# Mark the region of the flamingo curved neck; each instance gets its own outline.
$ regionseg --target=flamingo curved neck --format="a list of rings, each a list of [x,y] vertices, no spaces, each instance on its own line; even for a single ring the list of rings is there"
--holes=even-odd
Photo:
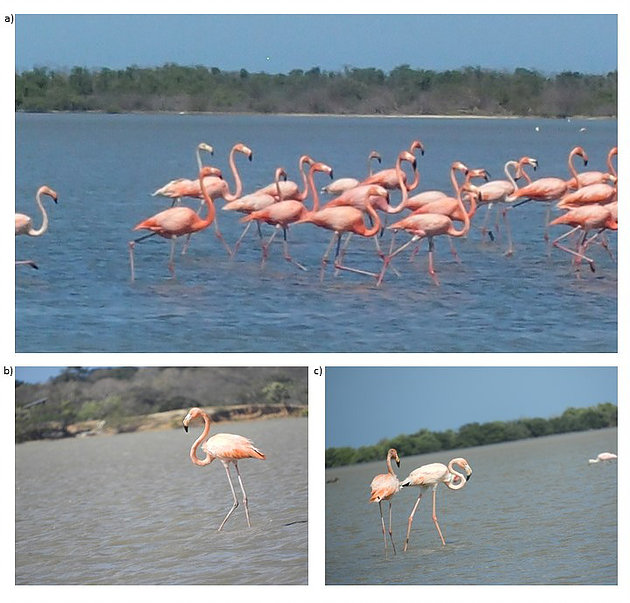
[[[453,467],[455,463],[452,460],[448,465],[448,469],[451,475],[451,479],[447,482],[445,484],[449,489],[453,490],[457,490],[463,488],[466,483],[466,477],[461,473],[455,470]],[[459,479],[457,484],[452,483],[457,476]]]
[[[231,150],[229,156],[229,165],[235,181],[235,190],[233,194],[229,192],[229,185],[227,191],[224,197],[225,201],[229,202],[238,199],[242,194],[242,182],[236,165],[235,158],[235,153],[237,149],[237,146],[233,146]]]
[[[517,189],[517,185],[515,179],[509,171],[509,167],[515,167],[515,172],[519,165],[517,161],[512,160],[505,162],[504,168],[504,172],[508,180],[513,188],[512,189],[513,191]]]
[[[207,215],[203,222],[205,226],[209,226],[213,222],[215,217],[216,211],[214,204],[206,188],[203,183],[204,175],[202,170],[200,170],[199,178],[200,188],[202,193],[203,199],[207,207]]]
[[[189,456],[191,460],[195,465],[204,466],[209,464],[214,459],[206,452],[206,459],[199,459],[196,454],[197,449],[202,442],[207,438],[209,432],[210,426],[210,418],[205,414],[202,415],[204,422],[204,429],[202,433],[193,444],[190,450]]]
[[[398,181],[402,196],[400,203],[394,207],[390,208],[387,213],[398,213],[404,209],[408,199],[409,190],[413,190],[417,185],[419,181],[419,176],[417,170],[414,170],[416,174],[416,178],[414,178],[414,186],[408,188],[404,182],[404,175],[402,169],[400,155],[397,159],[395,168],[398,177]],[[417,178],[418,182],[415,182]]]
[[[36,201],[42,214],[42,223],[40,228],[36,230],[31,230],[29,233],[30,236],[40,236],[46,232],[48,227],[48,218],[47,213],[45,209],[41,200],[41,192],[39,189],[36,195]]]
[[[364,236],[371,237],[378,233],[381,227],[380,217],[378,215],[372,204],[370,203],[368,198],[366,205],[366,210],[373,220],[373,224],[371,228],[365,230]],[[391,466],[390,461],[388,456],[388,461],[390,468]]]
[[[319,209],[319,198],[314,182],[314,177],[315,167],[316,166],[312,165],[309,171],[308,178],[308,183],[310,187],[313,197],[313,201],[312,212],[317,212]]]

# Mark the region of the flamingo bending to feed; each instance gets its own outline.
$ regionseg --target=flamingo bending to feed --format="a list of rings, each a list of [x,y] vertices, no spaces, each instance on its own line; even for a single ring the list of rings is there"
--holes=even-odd
[[[396,449],[392,448],[388,450],[386,461],[388,472],[384,474],[379,474],[374,477],[371,483],[371,494],[369,502],[378,502],[385,548],[385,554],[387,554],[387,540],[385,524],[381,506],[382,501],[387,500],[389,504],[389,527],[388,531],[394,553],[396,555],[396,550],[392,533],[392,504],[391,499],[400,489],[400,483],[392,467],[391,460],[394,459],[398,467],[400,467],[400,461]]]
[[[213,436],[206,440],[209,433],[211,420],[205,411],[194,406],[189,411],[183,421],[183,425],[186,432],[191,421],[200,417],[204,422],[204,430],[191,447],[189,456],[194,465],[204,466],[209,464],[216,459],[221,461],[225,469],[233,497],[233,505],[218,528],[219,532],[239,504],[230,475],[229,466],[233,464],[236,472],[242,493],[248,527],[251,527],[247,496],[238,466],[238,461],[245,458],[266,459],[265,454],[255,447],[250,440],[240,435],[220,433]],[[206,455],[204,459],[197,458],[196,451],[200,444]]]
[[[335,180],[321,189],[323,192],[331,194],[340,194],[359,185],[361,181],[355,178],[346,177]],[[375,159],[381,164],[381,155],[376,151],[371,151],[368,157],[368,177],[373,174],[371,160]]]
[[[591,271],[595,272],[594,260],[584,255],[586,248],[592,239],[586,240],[590,231],[597,230],[596,236],[607,229],[612,230],[617,230],[617,222],[612,213],[610,208],[606,206],[597,204],[584,205],[571,209],[551,222],[549,226],[560,224],[566,224],[572,226],[573,228],[553,241],[552,246],[560,249],[574,256],[576,265],[578,261],[584,259],[589,265]],[[561,240],[569,236],[574,232],[582,229],[583,235],[578,245],[577,252],[565,246],[558,244]]]
[[[162,187],[153,192],[151,196],[162,196],[172,199],[172,205],[181,203],[182,197],[202,198],[201,191],[201,187],[198,179],[193,179],[179,178],[171,181]],[[214,150],[211,145],[202,142],[198,144],[196,149],[197,171],[201,170],[203,166],[200,154],[202,150],[207,152],[211,155],[214,155]],[[222,174],[219,168],[210,166],[209,175],[222,178]]]
[[[135,281],[134,256],[134,250],[135,244],[156,234],[171,240],[171,249],[168,267],[173,277],[175,276],[174,261],[175,244],[177,237],[198,232],[208,227],[213,221],[215,217],[215,208],[206,188],[202,187],[202,193],[207,209],[207,215],[205,219],[200,218],[197,212],[188,207],[182,206],[175,206],[158,213],[136,225],[133,230],[150,229],[150,233],[129,242],[129,247],[131,274],[131,280]],[[209,167],[203,167],[199,173],[200,184],[210,171]]]
[[[603,462],[615,460],[617,459],[617,455],[613,453],[607,452],[601,452],[603,453],[599,453],[595,459],[589,459],[589,464],[594,464],[599,462]]]
[[[431,487],[433,492],[433,505],[432,518],[443,545],[445,545],[445,541],[438,523],[436,512],[436,491],[439,484],[444,483],[450,490],[458,490],[464,487],[472,474],[472,470],[469,464],[465,459],[460,457],[451,460],[447,466],[441,463],[433,463],[421,466],[410,473],[408,477],[400,483],[401,487],[415,486],[420,487],[420,492],[408,520],[407,533],[403,551],[407,550],[413,518],[421,499],[424,490]],[[453,465],[457,465],[465,471],[465,475],[455,470]]]
[[[465,208],[462,201],[462,191],[473,193],[470,199],[471,205],[470,214],[474,213],[476,205],[477,187],[466,183],[458,193],[457,199],[464,223],[462,228],[458,230],[449,216],[440,214],[432,214],[414,213],[389,226],[388,229],[393,231],[404,230],[412,234],[412,238],[394,251],[394,237],[392,237],[389,253],[384,258],[382,268],[377,280],[377,287],[381,284],[387,269],[393,258],[417,241],[426,237],[429,241],[429,273],[437,286],[439,282],[433,264],[434,236],[447,235],[453,237],[461,237],[466,235],[470,228],[470,222],[469,213]]]
[[[293,259],[289,253],[288,247],[287,234],[290,225],[298,221],[309,213],[302,200],[288,199],[279,201],[263,209],[252,212],[240,220],[249,224],[253,221],[257,221],[260,229],[260,222],[265,222],[276,227],[267,242],[262,244],[262,251],[263,255],[261,265],[265,261],[268,255],[268,250],[279,229],[283,229],[283,243],[284,257],[288,262],[292,263],[302,270],[307,270],[303,265]],[[329,166],[319,162],[312,162],[309,172],[309,182],[315,199],[316,193],[314,182],[314,172],[318,171],[327,173],[332,177],[333,169]]]

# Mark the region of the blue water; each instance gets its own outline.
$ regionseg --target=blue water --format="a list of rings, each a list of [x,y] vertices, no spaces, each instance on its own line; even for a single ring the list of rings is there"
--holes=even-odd
[[[600,246],[591,249],[598,270],[592,274],[584,265],[578,279],[566,254],[554,250],[549,256],[542,235],[545,208],[532,202],[510,212],[516,251],[513,257],[504,257],[505,238],[484,242],[477,228],[484,212],[477,213],[468,239],[455,241],[462,263],[456,263],[445,240],[436,241],[436,266],[442,286],[436,287],[426,272],[426,243],[413,263],[401,255],[395,265],[401,276],[389,271],[381,289],[371,279],[348,272],[319,281],[319,262],[331,235],[305,223],[289,231],[291,254],[310,269],[303,273],[283,260],[279,243],[261,270],[259,244],[253,228],[235,259],[230,259],[210,229],[195,236],[187,256],[176,255],[177,278],[171,279],[167,267],[169,243],[157,236],[136,246],[136,282],[130,282],[127,242],[135,236],[133,225],[170,205],[149,193],[175,177],[195,177],[194,148],[205,140],[216,148],[213,164],[221,167],[231,183],[226,157],[233,143],[243,141],[255,152],[251,164],[237,157],[246,193],[271,181],[276,166],[285,166],[291,179],[297,179],[297,158],[304,152],[333,166],[336,177],[366,174],[366,155],[374,148],[382,154],[385,166],[393,165],[395,155],[415,138],[422,140],[427,152],[419,161],[421,188],[450,190],[448,167],[455,158],[473,167],[485,167],[493,178],[501,178],[504,161],[524,155],[537,157],[540,166],[536,176],[567,175],[566,157],[571,147],[580,143],[590,156],[589,169],[605,169],[605,156],[617,138],[617,121],[302,117],[296,116],[21,114],[16,115],[16,210],[39,218],[33,194],[44,182],[59,192],[59,205],[47,203],[51,228],[42,238],[16,238],[16,259],[34,259],[41,269],[16,268],[16,352],[615,352],[617,348],[617,265]],[[372,241],[354,238],[346,263],[368,270],[380,268]],[[231,245],[243,229],[236,215],[222,211],[218,202],[219,225]],[[610,236],[611,249],[616,252],[615,234]]]

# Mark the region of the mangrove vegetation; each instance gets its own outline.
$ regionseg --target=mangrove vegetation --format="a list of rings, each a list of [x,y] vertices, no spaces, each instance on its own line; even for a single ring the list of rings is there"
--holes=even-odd
[[[146,68],[131,66],[121,69],[73,67],[67,70],[57,70],[41,67],[16,74],[15,111],[36,112],[66,111],[135,112],[229,112],[390,115],[476,115],[563,117],[570,116],[617,117],[617,71],[599,75],[569,72],[547,75],[532,69],[518,68],[511,72],[472,67],[443,71],[415,68],[405,63],[387,72],[380,69],[347,67],[340,71],[326,71],[316,67],[307,70],[295,69],[286,74],[251,73],[244,69],[235,72],[201,66],[182,66],[170,63],[159,67]]]
[[[474,422],[463,425],[458,430],[434,431],[421,429],[415,433],[382,440],[374,445],[356,448],[348,447],[333,447],[326,449],[326,468],[385,459],[388,448],[395,448],[401,456],[410,456],[433,452],[491,444],[556,434],[617,426],[617,406],[611,403],[601,403],[594,406],[583,408],[567,408],[560,416],[549,418],[525,418],[508,421],[495,421],[483,423]]]

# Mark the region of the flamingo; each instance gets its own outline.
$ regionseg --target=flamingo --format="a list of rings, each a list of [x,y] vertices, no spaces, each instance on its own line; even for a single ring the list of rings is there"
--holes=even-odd
[[[139,230],[146,229],[152,232],[129,242],[129,247],[131,274],[131,280],[135,281],[134,256],[134,250],[135,244],[155,234],[171,240],[171,249],[168,266],[173,277],[175,276],[174,261],[175,244],[177,237],[200,231],[208,227],[215,218],[215,208],[206,188],[202,187],[202,193],[207,209],[207,215],[205,219],[201,219],[197,212],[188,207],[182,206],[171,207],[137,224],[132,230]],[[200,184],[211,170],[206,166],[201,169],[199,173]]]
[[[287,237],[287,231],[290,225],[296,222],[308,214],[308,210],[303,203],[303,201],[292,199],[281,200],[262,209],[253,212],[241,219],[241,222],[247,222],[249,226],[252,221],[261,222],[265,222],[276,227],[273,233],[267,242],[263,244],[263,255],[262,262],[263,264],[268,254],[268,250],[279,229],[283,229],[283,240],[284,258],[298,267],[303,270],[307,270],[303,265],[293,259],[289,253]],[[332,168],[329,166],[320,162],[312,162],[309,173],[309,180],[314,195],[316,194],[313,179],[315,171],[328,173],[332,177]]]
[[[617,459],[617,455],[613,453],[607,452],[602,452],[597,455],[596,459],[589,459],[589,464],[594,464],[599,462],[603,462],[615,460]]]
[[[298,165],[298,170],[302,178],[302,191],[299,190],[299,186],[294,181],[281,181],[279,184],[280,190],[279,192],[275,181],[266,186],[254,191],[253,195],[260,193],[273,195],[277,199],[293,199],[303,201],[308,197],[308,189],[307,176],[304,167],[306,165],[312,165],[313,159],[308,155],[303,155],[299,158]]]
[[[373,226],[369,228],[364,223],[364,212],[354,207],[346,206],[325,207],[319,211],[318,204],[318,198],[315,194],[313,209],[298,220],[294,224],[307,223],[312,223],[320,227],[330,230],[334,233],[321,261],[320,281],[323,281],[325,269],[332,246],[337,242],[334,266],[336,270],[344,270],[376,277],[376,274],[343,265],[338,261],[341,236],[344,232],[358,234],[365,237],[374,237],[380,229],[381,224],[377,213],[369,202],[366,206],[366,211],[373,221]],[[381,190],[378,186],[368,188],[366,192],[367,196],[377,196]]]
[[[604,205],[613,202],[617,200],[617,185],[612,186],[604,183],[594,183],[585,185],[574,191],[568,193],[563,196],[555,207],[562,209],[570,209],[582,205],[595,203]]]
[[[359,185],[360,183],[359,179],[346,177],[335,180],[321,189],[323,192],[331,194],[339,194],[344,192]],[[367,163],[368,167],[368,177],[373,174],[371,160],[375,159],[381,164],[381,155],[376,151],[371,151],[368,157]]]
[[[373,174],[361,182],[361,184],[378,185],[383,187],[388,190],[394,190],[400,188],[399,175],[396,167],[381,170]],[[406,181],[407,179],[405,173],[403,176],[403,181],[408,191],[412,190],[419,184],[419,174],[415,168],[415,160],[414,162],[414,179],[409,185]],[[415,139],[411,144],[408,152],[413,155],[416,149],[420,149],[423,156],[424,154],[424,148],[422,143]]]
[[[545,227],[544,238],[548,241],[548,235],[547,226],[549,222],[551,207],[549,202],[560,198],[567,192],[568,188],[567,181],[556,177],[545,177],[533,181],[522,187],[517,189],[510,195],[506,199],[507,202],[513,202],[522,199],[523,201],[515,204],[514,207],[529,201],[547,202],[547,209],[545,219]],[[588,156],[582,147],[576,146],[570,152],[568,156],[568,167],[571,174],[577,181],[577,172],[572,159],[578,154],[583,159],[584,165],[588,165]]]
[[[265,460],[265,454],[254,446],[250,440],[240,435],[220,433],[213,436],[206,440],[209,433],[211,421],[207,413],[198,407],[192,407],[183,420],[183,425],[186,432],[191,421],[200,417],[204,422],[204,428],[202,434],[196,439],[191,448],[189,455],[194,465],[204,466],[210,464],[213,460],[218,459],[222,462],[225,469],[233,497],[233,504],[217,530],[222,531],[223,526],[239,504],[230,475],[229,466],[233,464],[236,472],[242,493],[248,527],[251,527],[247,496],[239,470],[238,465],[239,460],[249,458]],[[206,455],[204,459],[198,459],[196,451],[200,444]]]
[[[238,198],[242,195],[242,182],[235,161],[235,153],[238,152],[245,155],[251,162],[253,154],[252,150],[242,143],[236,143],[230,151],[228,160],[231,171],[235,181],[235,185],[234,192],[231,192],[229,185],[225,180],[216,176],[208,175],[203,184],[202,192],[207,193],[213,202],[221,198],[228,202],[232,201]],[[215,216],[214,224],[215,230],[215,235],[220,239],[230,256],[232,252],[219,230],[218,223]],[[188,236],[185,244],[182,253],[186,252],[190,240],[190,236]],[[204,199],[197,213],[199,213],[203,207]]]
[[[473,193],[471,197],[471,213],[473,213],[476,202],[477,188],[466,183],[458,193],[457,199],[464,223],[462,228],[458,230],[449,216],[440,214],[426,214],[420,213],[412,214],[389,226],[388,229],[394,231],[405,230],[414,236],[393,252],[394,237],[392,237],[389,253],[384,258],[382,268],[377,280],[377,287],[381,284],[387,269],[393,258],[409,246],[422,238],[427,237],[429,241],[429,272],[436,285],[440,285],[433,266],[434,237],[445,234],[454,237],[462,237],[468,233],[470,226],[470,220],[469,215],[464,206],[461,197],[463,190]]]
[[[182,197],[202,198],[201,189],[198,179],[192,179],[180,178],[171,181],[162,187],[153,192],[151,196],[161,196],[173,199],[172,205],[180,204]],[[211,155],[215,154],[212,146],[203,142],[197,145],[196,152],[196,158],[199,172],[203,166],[200,153],[202,150],[207,152]],[[212,168],[208,175],[222,178],[222,174],[219,168],[208,166]]]
[[[469,464],[464,458],[459,457],[451,460],[447,466],[441,463],[433,463],[421,466],[413,471],[400,483],[401,487],[415,486],[420,487],[420,492],[408,520],[407,533],[403,551],[407,551],[409,539],[413,518],[421,499],[424,490],[432,486],[433,505],[432,518],[444,547],[445,541],[438,523],[436,512],[436,491],[439,484],[444,483],[450,490],[458,490],[464,487],[472,474],[472,470]],[[455,470],[453,465],[457,465],[465,471],[465,475]]]
[[[400,467],[400,461],[396,449],[390,448],[387,453],[386,462],[388,473],[375,475],[371,483],[371,494],[369,502],[378,502],[385,548],[385,554],[387,554],[387,539],[385,525],[382,510],[382,501],[387,500],[389,504],[389,535],[394,553],[396,555],[396,550],[392,533],[392,506],[391,499],[400,489],[400,483],[392,467],[391,460],[394,459],[398,467]]]
[[[608,172],[594,171],[590,171],[579,173],[575,179],[575,177],[568,180],[567,183],[569,189],[577,189],[591,184],[602,183],[606,183],[610,181],[615,182],[617,178],[617,174],[612,162],[613,157],[617,156],[617,146],[610,148],[607,158],[607,162]]]
[[[588,262],[591,271],[595,272],[595,265],[592,259],[584,255],[586,248],[592,239],[587,240],[588,233],[593,230],[597,230],[596,236],[606,229],[617,230],[617,222],[614,218],[610,208],[603,205],[595,204],[587,204],[569,210],[564,214],[550,222],[550,226],[560,224],[566,224],[573,227],[571,230],[560,236],[552,242],[552,246],[560,249],[576,257],[576,262],[582,259]],[[559,244],[561,240],[569,236],[577,230],[584,231],[577,252]]]
[[[36,193],[36,202],[42,214],[42,223],[39,229],[35,229],[33,226],[32,218],[27,215],[19,213],[15,213],[15,236],[24,235],[36,237],[43,235],[47,231],[49,223],[48,216],[41,199],[42,195],[48,195],[56,204],[58,200],[58,195],[54,190],[44,185],[39,188]]]

